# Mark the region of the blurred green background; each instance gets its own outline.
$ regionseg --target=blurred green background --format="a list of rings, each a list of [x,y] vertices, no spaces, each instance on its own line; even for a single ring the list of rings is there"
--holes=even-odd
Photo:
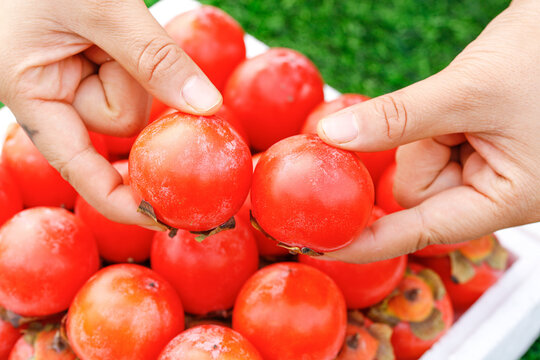
[[[294,48],[307,55],[319,68],[326,82],[340,91],[362,93],[373,97],[398,89],[428,76],[442,69],[471,41],[479,34],[486,24],[509,4],[509,0],[398,0],[388,1],[366,0],[283,0],[266,1],[247,0],[203,0],[202,2],[220,7],[239,21],[246,31],[269,45]],[[540,341],[538,340],[523,358],[527,360],[540,359]],[[148,6],[159,0],[145,0]]]

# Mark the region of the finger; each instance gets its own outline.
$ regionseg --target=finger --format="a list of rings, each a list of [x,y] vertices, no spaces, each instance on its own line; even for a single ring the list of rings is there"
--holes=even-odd
[[[442,192],[428,199],[419,206],[384,216],[367,229],[350,245],[344,248],[324,255],[338,260],[353,263],[363,263],[387,259],[413,252],[433,244],[449,244],[474,239],[511,225],[511,220],[503,214],[498,204],[490,198],[476,191],[472,186],[460,186]]]
[[[461,165],[452,160],[452,148],[431,138],[418,141],[405,145],[399,147],[396,156],[397,166],[394,181],[394,197],[399,204],[406,208],[410,208],[419,204],[425,199],[445,190],[462,184],[461,173]]]
[[[153,221],[141,214],[137,213],[137,204],[134,199],[129,186],[124,186],[120,175],[92,146],[85,126],[74,108],[62,102],[44,101],[29,101],[15,108],[14,112],[18,120],[26,129],[32,140],[40,151],[47,159],[77,191],[83,198],[105,216],[114,221],[130,224],[137,224],[145,226],[154,226]]]
[[[113,136],[134,136],[147,124],[150,108],[151,99],[147,92],[138,84],[136,80],[115,61],[102,63],[97,74],[89,76],[81,82],[77,90],[73,101],[73,105],[80,115],[89,130]]]
[[[107,53],[98,47],[94,45],[84,51],[84,55],[87,59],[96,64],[101,65],[105,63],[113,60],[111,56]]]
[[[469,95],[473,92],[462,74],[457,76],[454,69],[445,69],[440,73],[398,91],[355,105],[322,119],[318,125],[318,135],[329,144],[350,150],[359,151],[380,151],[389,149],[421,139],[449,134],[474,131],[478,131],[484,128],[487,120],[483,118],[475,119],[473,109],[484,105],[474,103],[476,97]]]
[[[171,107],[187,112],[197,114],[214,114],[222,104],[222,98],[219,92],[198,67],[167,34],[152,16],[141,0],[127,0],[126,1],[108,2],[109,6],[98,6],[92,2],[84,2],[87,6],[79,21],[72,24],[78,33],[89,39],[119,62],[134,78],[154,96],[158,98]]]

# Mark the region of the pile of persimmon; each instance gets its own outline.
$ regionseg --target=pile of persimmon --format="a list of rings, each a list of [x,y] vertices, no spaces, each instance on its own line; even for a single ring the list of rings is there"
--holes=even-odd
[[[168,231],[160,232],[113,222],[100,214],[52,168],[19,126],[12,125],[3,144],[0,168],[0,360],[157,360],[193,359],[298,360],[364,360],[417,359],[445,334],[454,320],[454,312],[465,312],[502,274],[508,265],[508,255],[493,235],[451,246],[433,245],[410,255],[371,263],[353,264],[327,260],[317,256],[347,246],[367,227],[388,213],[403,210],[392,196],[395,149],[373,153],[354,153],[329,146],[316,135],[316,123],[324,116],[370,98],[355,93],[324,102],[323,79],[309,58],[291,49],[274,48],[247,60],[243,29],[234,19],[217,8],[204,6],[176,17],[164,27],[224,94],[224,106],[213,116],[197,116],[179,112],[154,99],[148,125],[139,135],[127,138],[90,134],[95,148],[115,166],[139,203],[139,209]]]

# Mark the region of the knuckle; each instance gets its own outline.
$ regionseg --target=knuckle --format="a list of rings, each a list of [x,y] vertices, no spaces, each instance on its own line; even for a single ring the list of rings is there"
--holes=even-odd
[[[51,165],[57,169],[60,174],[64,179],[75,187],[73,176],[76,173],[78,165],[84,162],[85,157],[92,154],[94,150],[93,150],[91,145],[89,145],[76,152],[71,157],[65,160],[61,160],[57,162],[51,162]]]
[[[419,250],[427,246],[435,244],[444,244],[450,242],[443,235],[440,231],[432,227],[427,219],[425,213],[420,206],[413,208],[417,217],[417,219],[420,231],[413,251]]]
[[[137,63],[137,69],[138,71],[146,82],[151,83],[156,78],[165,76],[160,73],[172,68],[175,63],[182,60],[185,56],[182,50],[171,40],[160,38],[156,38],[149,41],[139,52]]]
[[[382,95],[375,103],[375,110],[379,118],[384,119],[386,127],[384,128],[386,137],[390,140],[393,141],[400,139],[406,134],[408,123],[408,113],[406,105],[401,96],[397,93]]]

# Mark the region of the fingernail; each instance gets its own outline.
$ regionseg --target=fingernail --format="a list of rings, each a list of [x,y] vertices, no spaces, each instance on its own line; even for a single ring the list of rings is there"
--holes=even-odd
[[[349,142],[358,137],[359,131],[356,116],[353,112],[348,111],[344,112],[339,112],[322,120],[321,127],[326,137],[333,142],[340,144]]]
[[[182,89],[182,95],[187,103],[197,111],[205,112],[217,106],[222,100],[221,95],[213,85],[206,79],[196,75],[193,75],[186,80]]]

